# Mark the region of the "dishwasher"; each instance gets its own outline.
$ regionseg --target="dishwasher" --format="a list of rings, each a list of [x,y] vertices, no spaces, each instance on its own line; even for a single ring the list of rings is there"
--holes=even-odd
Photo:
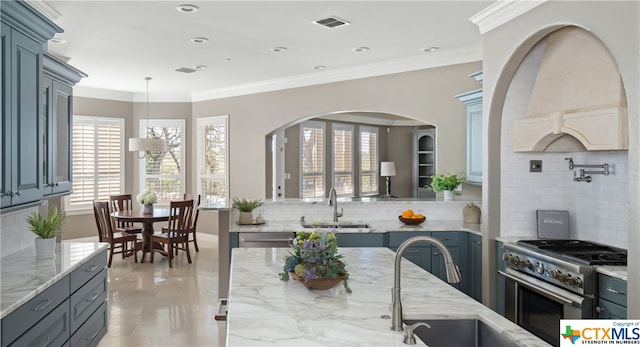
[[[247,232],[239,233],[239,242],[238,244],[240,248],[265,248],[278,247],[285,248],[290,246],[295,236],[295,232]]]

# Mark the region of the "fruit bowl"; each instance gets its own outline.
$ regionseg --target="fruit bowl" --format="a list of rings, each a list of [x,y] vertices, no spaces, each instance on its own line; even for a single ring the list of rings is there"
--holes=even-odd
[[[402,216],[398,216],[399,220],[405,224],[408,225],[418,225],[425,221],[426,219],[426,217],[418,218],[403,218]]]

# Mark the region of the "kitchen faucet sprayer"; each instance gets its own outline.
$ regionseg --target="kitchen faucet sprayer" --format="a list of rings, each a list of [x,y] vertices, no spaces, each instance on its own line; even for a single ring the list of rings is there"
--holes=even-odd
[[[402,320],[401,288],[400,281],[400,273],[402,256],[406,249],[415,243],[422,242],[427,242],[433,244],[440,250],[444,257],[444,261],[447,278],[448,283],[456,283],[460,282],[461,277],[459,269],[454,263],[451,255],[444,244],[435,238],[427,236],[416,236],[406,240],[401,244],[396,252],[394,264],[394,286],[392,289],[392,315],[391,330],[396,331],[403,331]]]
[[[337,209],[338,208],[337,195],[336,189],[332,187],[329,194],[329,199],[328,204],[329,206],[333,206],[333,222],[338,222],[338,218],[343,216],[343,210],[342,208],[340,213]]]

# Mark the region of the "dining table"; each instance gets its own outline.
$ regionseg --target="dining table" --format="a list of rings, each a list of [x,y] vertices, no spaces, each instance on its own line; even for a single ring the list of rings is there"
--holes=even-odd
[[[136,209],[117,211],[111,213],[112,218],[118,221],[142,223],[142,230],[143,240],[141,248],[143,253],[141,262],[144,262],[146,253],[151,251],[151,247],[154,247],[156,251],[168,257],[168,253],[164,249],[161,244],[151,244],[151,237],[154,232],[154,223],[159,222],[168,221],[170,216],[170,208],[153,208],[152,213],[145,213],[142,208],[138,209]]]

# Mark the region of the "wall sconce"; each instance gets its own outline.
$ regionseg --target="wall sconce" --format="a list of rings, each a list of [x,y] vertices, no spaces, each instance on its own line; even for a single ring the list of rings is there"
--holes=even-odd
[[[381,162],[380,170],[380,174],[382,177],[386,177],[386,194],[380,197],[393,198],[397,198],[397,196],[391,194],[391,176],[395,176],[396,174],[395,162]]]

